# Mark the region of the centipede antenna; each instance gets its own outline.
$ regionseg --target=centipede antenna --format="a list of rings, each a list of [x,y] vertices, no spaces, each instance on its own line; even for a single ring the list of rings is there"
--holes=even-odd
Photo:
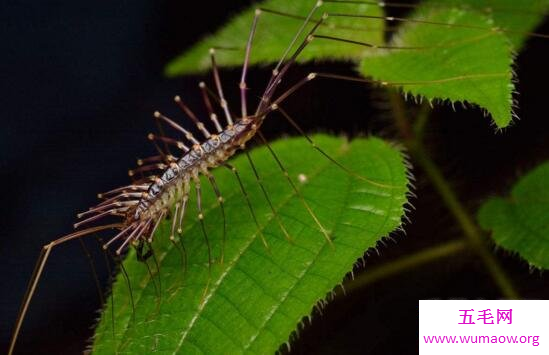
[[[197,202],[198,218],[200,222],[203,234],[208,251],[208,265],[209,279],[211,276],[211,267],[212,263],[211,250],[209,239],[206,230],[204,222],[204,217],[202,208],[201,191],[200,181],[197,176],[193,177],[196,194],[197,198]]]
[[[250,200],[247,192],[240,177],[240,175],[237,168],[228,163],[222,164],[227,168],[232,172],[233,172],[238,181],[241,191],[244,196],[250,212],[255,224],[257,228],[257,232],[259,235],[262,242],[267,249],[269,249],[267,242],[263,233],[263,229],[260,226]]]
[[[282,231],[286,239],[291,242],[292,240],[289,234],[281,220],[278,213],[274,207],[265,187],[263,184],[257,169],[248,151],[246,149],[245,153],[248,161],[253,170],[256,181],[259,185],[267,202],[268,202],[269,206],[274,217]],[[269,249],[268,245],[263,237],[263,242],[268,250]]]
[[[223,264],[227,230],[227,224],[225,211],[224,206],[224,200],[218,186],[214,177],[211,173],[207,172],[208,173],[204,175],[206,175],[210,183],[217,198],[219,206],[221,211],[223,223],[222,245],[221,248],[220,264]]]
[[[210,47],[210,58],[211,56],[212,69],[215,85],[217,89],[220,101],[220,104],[224,112],[227,122],[228,126],[233,126],[233,121],[229,109],[226,99],[225,99],[221,82],[220,77],[215,58],[215,49]]]
[[[394,186],[382,184],[371,180],[351,170],[340,163],[332,157],[316,144],[303,130],[291,116],[284,110],[279,106],[275,107],[289,123],[309,142],[312,147],[320,153],[331,162],[344,171],[350,175],[354,177],[367,182],[373,185],[380,187],[389,188]]]
[[[204,82],[200,82],[199,87],[201,91],[202,97],[204,103],[210,119],[213,123],[215,126],[217,132],[219,133],[223,130],[220,124],[219,123],[218,118],[213,109],[209,96],[210,95],[209,90]]]
[[[290,177],[288,172],[260,130],[258,130],[257,134],[261,141],[265,144],[285,177],[291,186],[294,192],[301,202],[315,223],[319,228],[329,245],[333,246],[333,243],[327,231],[322,224],[307,202]]]
[[[253,20],[246,47],[244,63],[242,69],[242,73],[240,82],[239,86],[240,90],[241,102],[241,117],[247,117],[247,88],[246,77],[249,63],[251,48],[256,30],[258,20],[261,13],[261,9],[256,9],[255,11]]]
[[[285,50],[281,58],[278,62],[275,68],[273,69],[271,78],[268,83],[267,87],[269,87],[273,84],[275,80],[279,75],[279,70],[282,64],[285,60],[289,53],[291,49],[294,45],[303,32],[305,28],[318,8],[322,5],[322,1],[317,1],[313,8],[311,9],[298,31],[294,36],[291,41],[289,45]],[[322,21],[318,20],[317,22],[319,25]]]
[[[274,101],[267,109],[266,107],[266,111],[261,113],[258,113],[259,116],[264,117],[267,112],[268,111],[272,111],[274,107],[275,108],[283,101],[288,97],[307,83],[316,78],[318,74],[314,73],[310,73],[304,78],[299,81],[284,92],[276,99]]]
[[[261,111],[270,100],[275,90],[281,82],[281,79],[289,69],[296,61],[299,55],[305,48],[314,38],[313,34],[315,33],[318,28],[328,16],[327,14],[323,14],[323,15],[315,24],[302,42],[279,72],[273,72],[270,82],[261,98],[261,102],[257,110],[256,114]]]
[[[187,139],[194,144],[200,145],[199,141],[195,139],[191,132],[190,132],[182,127],[166,116],[157,111],[154,112],[154,117],[158,119],[158,118],[163,120],[167,123],[173,128],[183,133],[186,138]]]
[[[36,290],[37,285],[40,279],[46,263],[50,255],[53,248],[61,244],[71,240],[80,238],[87,235],[100,231],[119,228],[124,226],[120,223],[92,227],[66,235],[51,242],[43,246],[39,257],[36,264],[20,308],[8,351],[8,355],[13,354],[14,348],[24,319],[32,298]]]
[[[211,135],[210,133],[205,126],[198,118],[190,108],[184,103],[179,95],[178,95],[174,97],[174,100],[178,105],[186,114],[193,122],[206,139],[209,139]]]

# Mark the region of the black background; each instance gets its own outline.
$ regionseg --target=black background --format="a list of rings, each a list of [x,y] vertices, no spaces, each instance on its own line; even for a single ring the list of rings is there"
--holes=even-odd
[[[202,1],[186,5],[181,1],[40,1],[2,2],[0,14],[2,54],[0,153],[1,204],[0,253],[0,349],[5,349],[26,284],[42,244],[70,231],[76,213],[95,203],[95,194],[127,182],[127,168],[134,166],[135,160],[152,152],[144,137],[152,128],[151,112],[172,106],[171,99],[176,92],[192,102],[199,99],[196,83],[203,77],[163,78],[162,70],[167,61],[251,2],[247,1],[216,2]],[[478,259],[472,255],[460,254],[375,284],[328,305],[291,345],[295,353],[349,353],[388,354],[417,352],[417,300],[428,298],[497,298],[502,297]],[[489,120],[476,110],[452,112],[448,107],[438,108],[427,130],[427,145],[472,212],[489,195],[506,192],[517,177],[549,156],[546,88],[549,77],[547,67],[547,41],[533,38],[518,59],[520,122],[495,135]],[[77,354],[83,351],[99,304],[89,269],[78,243],[68,244],[55,250],[25,322],[16,352],[21,353]],[[304,90],[296,100],[289,100],[288,108],[308,131],[344,132],[348,134],[371,133],[393,140],[398,139],[384,93],[345,83],[320,83]],[[424,178],[420,169],[415,169],[419,198],[412,201],[417,210],[410,216],[414,224],[407,226],[407,235],[394,234],[397,243],[380,248],[381,256],[369,256],[366,269],[430,245],[461,236],[460,231]],[[496,252],[524,298],[549,298],[548,280],[537,271],[531,272],[525,262],[500,250]],[[260,89],[269,74],[267,70],[251,70],[250,87]],[[231,99],[236,99],[238,70],[223,71],[227,86],[234,84]],[[272,138],[292,131],[286,126],[269,123],[265,129]],[[352,74],[350,65],[323,65],[320,70]],[[300,66],[291,76],[296,81],[313,68]],[[106,281],[107,273],[100,267],[101,280]],[[547,25],[537,31],[549,32]]]

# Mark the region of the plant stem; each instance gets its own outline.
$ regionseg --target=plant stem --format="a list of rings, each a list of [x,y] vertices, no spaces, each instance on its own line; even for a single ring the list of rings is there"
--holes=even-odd
[[[396,124],[400,131],[404,139],[405,144],[413,158],[422,168],[447,207],[450,212],[456,220],[463,231],[471,247],[484,263],[496,283],[505,297],[509,299],[519,299],[520,297],[509,278],[489,248],[489,246],[480,230],[475,223],[473,218],[462,204],[446,179],[438,167],[430,157],[421,140],[417,138],[417,134],[422,135],[422,131],[430,111],[427,106],[423,107],[417,118],[417,122],[421,122],[416,127],[415,134],[407,117],[405,112],[403,100],[399,93],[390,90],[389,96],[394,108]],[[408,127],[403,129],[400,127]]]
[[[436,260],[466,250],[468,246],[467,242],[463,239],[459,239],[446,242],[442,244],[433,247],[427,248],[415,253],[390,262],[361,274],[357,277],[344,285],[345,292],[351,292],[376,282],[381,279],[397,274]]]

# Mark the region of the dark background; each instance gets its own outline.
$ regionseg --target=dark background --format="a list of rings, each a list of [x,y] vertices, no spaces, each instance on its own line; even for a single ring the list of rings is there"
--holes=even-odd
[[[134,166],[135,160],[152,152],[144,137],[153,127],[151,114],[155,109],[172,108],[171,98],[177,93],[195,101],[199,99],[196,85],[201,76],[166,80],[161,73],[166,62],[224,21],[251,1],[200,1],[187,5],[182,1],[84,1],[3,2],[0,8],[2,55],[0,153],[1,204],[0,253],[0,349],[6,348],[24,290],[42,244],[71,231],[76,213],[95,203],[96,193],[127,183],[127,168]],[[500,294],[480,262],[473,255],[461,254],[380,282],[328,305],[291,345],[294,353],[362,353],[375,354],[416,353],[417,344],[417,300],[428,298],[500,298]],[[518,59],[520,120],[511,128],[495,135],[489,121],[477,110],[452,112],[449,108],[438,108],[426,131],[429,148],[472,212],[489,195],[506,192],[516,178],[549,156],[547,108],[547,41],[534,38]],[[18,343],[17,353],[77,354],[84,349],[99,306],[94,283],[78,243],[70,243],[55,250],[31,306]],[[288,108],[308,131],[344,132],[348,134],[371,133],[397,140],[384,92],[345,83],[319,83],[288,102]],[[415,169],[419,198],[412,201],[417,210],[410,216],[414,224],[407,226],[407,235],[395,234],[396,243],[381,248],[381,256],[371,255],[367,260],[367,269],[444,240],[460,237],[460,232],[419,169]],[[524,298],[549,298],[548,277],[530,271],[526,263],[500,250],[496,252]],[[260,89],[269,74],[266,70],[252,70],[250,87]],[[271,137],[293,132],[286,126],[269,123],[265,129]],[[236,99],[238,70],[223,71],[226,82],[235,84],[231,99]],[[352,73],[350,65],[323,65],[323,71]],[[293,80],[303,77],[311,68],[299,67],[292,75]],[[99,265],[101,279],[106,284],[107,272]],[[93,242],[88,243],[96,257],[100,257]],[[537,31],[549,33],[546,25]]]

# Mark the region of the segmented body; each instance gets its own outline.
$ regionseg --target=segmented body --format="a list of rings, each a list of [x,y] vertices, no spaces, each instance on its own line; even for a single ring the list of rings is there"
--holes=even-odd
[[[183,194],[192,179],[196,179],[201,174],[207,174],[208,170],[219,166],[225,162],[254,135],[258,127],[257,119],[242,118],[233,125],[229,125],[220,134],[212,135],[202,143],[195,145],[176,162],[172,163],[161,176],[152,183],[139,202],[133,216],[129,216],[130,223],[137,221],[143,222],[151,218],[158,218],[160,213],[173,206],[177,198]]]

